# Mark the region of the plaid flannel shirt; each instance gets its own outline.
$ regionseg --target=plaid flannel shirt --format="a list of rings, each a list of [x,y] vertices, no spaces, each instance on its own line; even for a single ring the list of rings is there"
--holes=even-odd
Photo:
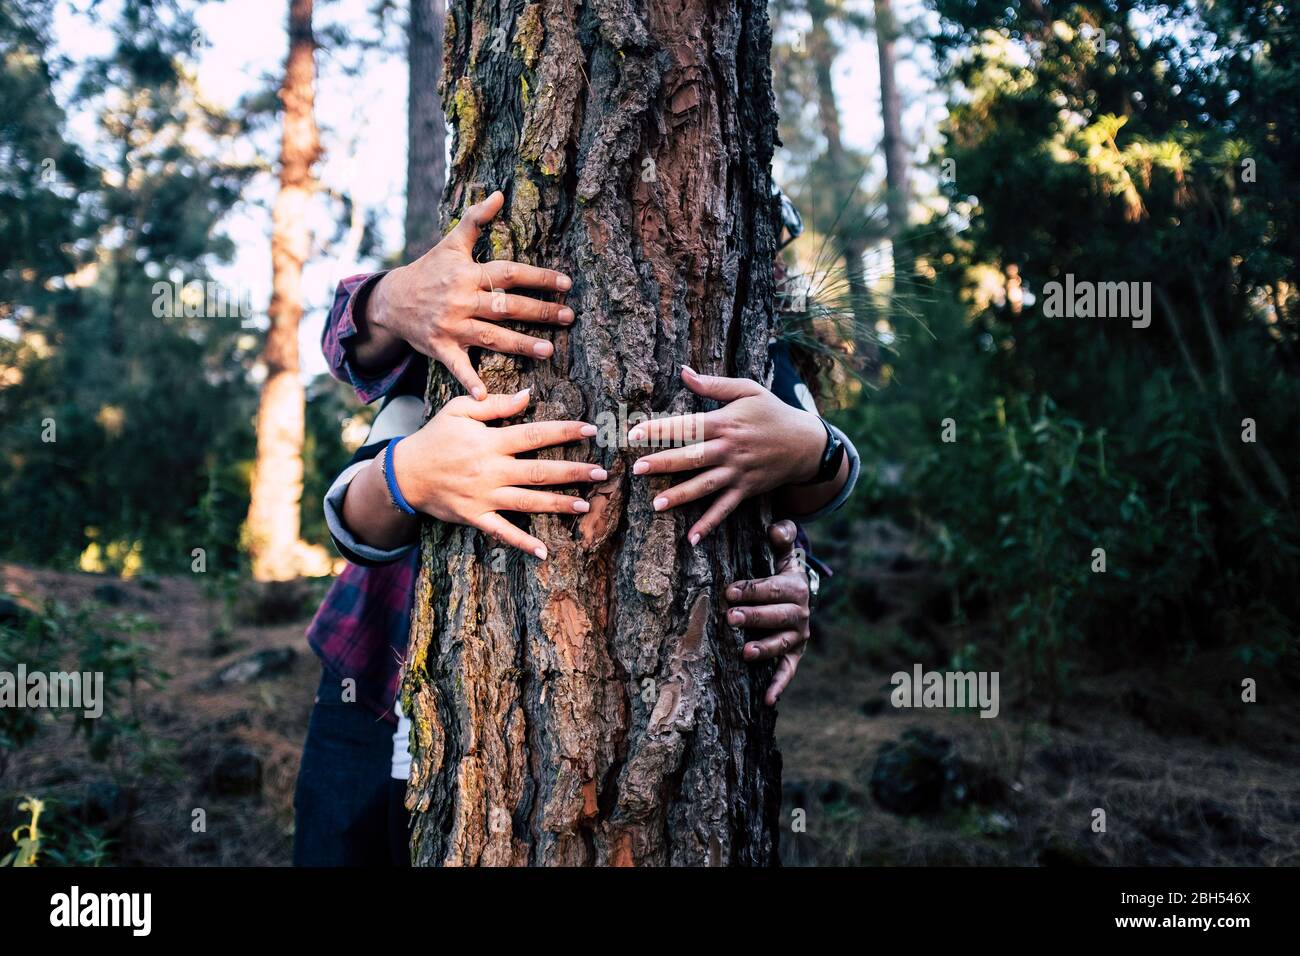
[[[349,562],[331,586],[307,631],[308,643],[327,668],[342,679],[353,678],[356,683],[357,699],[384,719],[396,724],[394,708],[407,646],[418,561],[418,549],[413,549],[400,560],[386,565],[366,566]],[[361,375],[352,364],[346,341],[357,334],[354,312],[384,273],[351,276],[339,283],[322,335],[322,349],[333,376],[353,386],[359,399],[366,404],[386,395],[408,374],[422,381],[428,360],[413,351],[393,368],[374,378]]]

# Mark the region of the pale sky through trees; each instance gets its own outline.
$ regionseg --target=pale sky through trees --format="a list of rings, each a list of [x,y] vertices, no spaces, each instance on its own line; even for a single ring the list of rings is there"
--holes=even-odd
[[[385,43],[401,53],[370,53],[358,77],[345,76],[340,59],[355,59],[355,53],[318,52],[317,117],[326,153],[317,171],[324,188],[349,194],[375,214],[383,250],[401,250],[404,201],[406,132],[406,67],[403,36],[396,21],[390,23]],[[198,50],[198,84],[203,98],[220,108],[233,108],[242,96],[275,86],[284,62],[286,5],[278,0],[226,0],[203,4],[196,15],[203,45]],[[236,148],[258,152],[268,169],[251,183],[241,204],[226,217],[223,225],[240,250],[235,264],[213,268],[214,276],[232,289],[249,292],[256,316],[264,324],[270,284],[270,205],[275,193],[274,159],[278,145],[278,126],[270,123],[253,138],[241,138]],[[846,145],[874,157],[868,181],[883,179],[883,158],[877,154],[881,133],[879,92],[874,37],[869,34],[844,38],[834,74]],[[377,267],[375,260],[355,261],[335,249],[326,254],[319,244],[335,234],[337,227],[324,203],[319,204],[316,224],[317,248],[303,275],[308,308],[301,327],[302,367],[305,378],[326,372],[318,344],[322,320],[338,278]],[[937,96],[928,57],[910,41],[900,43],[899,80],[905,103],[904,130],[915,157],[918,140],[929,143],[943,111],[942,97]],[[111,52],[114,39],[109,27],[121,0],[101,3],[98,21],[88,19],[89,0],[69,0],[59,6],[55,23],[57,51],[77,62]],[[318,33],[333,23],[346,26],[351,36],[375,39],[379,31],[367,0],[337,0],[319,8],[316,24]],[[70,134],[92,157],[100,158],[93,115],[72,116]],[[920,0],[905,0],[896,5],[900,21],[907,22],[924,13]],[[60,77],[56,88],[64,105],[75,76]],[[923,178],[917,184],[920,193],[932,188]],[[860,0],[869,13],[871,0]],[[780,155],[775,172],[780,182]]]

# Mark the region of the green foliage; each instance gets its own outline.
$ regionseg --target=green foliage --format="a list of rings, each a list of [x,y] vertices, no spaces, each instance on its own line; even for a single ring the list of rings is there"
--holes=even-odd
[[[158,687],[170,677],[153,663],[154,649],[141,637],[157,627],[144,616],[121,613],[106,617],[102,609],[91,606],[74,613],[59,603],[50,601],[40,614],[33,614],[22,626],[0,625],[0,671],[15,674],[21,663],[29,673],[63,671],[103,675],[102,715],[92,718],[80,710],[68,714],[14,707],[0,708],[0,750],[7,754],[30,742],[40,727],[43,713],[70,720],[72,734],[83,735],[92,758],[105,761],[129,743],[135,756],[151,754],[151,746],[135,704],[135,691],[141,685]]]
[[[51,51],[51,1],[29,0],[0,10],[0,98],[17,105],[0,126],[0,326],[0,462],[0,494],[6,502],[0,521],[7,559],[121,573],[145,568],[188,574],[194,548],[204,548],[209,571],[241,569],[240,530],[246,514],[255,443],[256,383],[251,376],[261,338],[243,326],[239,310],[171,308],[173,287],[208,283],[214,266],[229,261],[234,249],[220,227],[257,169],[227,160],[250,118],[217,112],[197,93],[190,62],[194,26],[189,2],[127,4],[111,16],[92,10],[95,29],[113,30],[118,45],[103,58],[67,65]],[[303,497],[307,540],[327,542],[318,496],[346,458],[337,436],[344,409],[327,387],[322,407],[309,411],[308,494]],[[53,93],[54,76],[65,70],[73,77],[71,106],[98,119],[93,163],[65,135],[66,118]]]
[[[1296,19],[1285,5],[1230,4],[1080,3],[1054,10],[1058,20],[1039,22],[1020,5],[935,1],[943,29],[934,41],[960,91],[954,98],[938,164],[956,172],[941,182],[954,211],[940,230],[918,231],[913,242],[933,274],[934,303],[924,311],[933,336],[908,336],[898,343],[879,393],[846,414],[846,426],[869,448],[861,507],[911,517],[942,563],[957,599],[957,622],[984,636],[968,653],[1012,656],[1039,685],[1059,694],[1078,663],[1178,655],[1195,647],[1230,647],[1242,660],[1274,663],[1298,650],[1300,534],[1289,481],[1300,472],[1300,379],[1297,375],[1296,224],[1300,205],[1294,154],[1277,132],[1297,108]],[[1124,319],[1068,319],[1043,313],[1044,286],[1069,274],[1088,281],[1151,281],[1153,323],[1140,330]],[[1242,440],[1247,417],[1257,423],[1257,442]],[[1092,570],[1097,548],[1105,550],[1106,573]],[[943,442],[943,420],[955,424],[956,441]],[[901,467],[902,482],[883,481],[885,470]],[[1255,160],[1255,180],[1245,174],[1245,158]]]

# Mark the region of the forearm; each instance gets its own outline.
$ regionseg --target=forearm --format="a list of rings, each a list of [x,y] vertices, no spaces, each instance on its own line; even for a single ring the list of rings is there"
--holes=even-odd
[[[851,471],[850,457],[846,454],[841,461],[839,469],[835,477],[828,481],[810,485],[802,484],[785,486],[778,491],[776,497],[777,511],[783,515],[796,519],[817,513],[837,498],[849,479]]]
[[[393,506],[380,466],[382,455],[373,460],[356,474],[350,483],[343,501],[341,515],[344,525],[362,543],[381,550],[392,550],[404,547],[414,542],[418,534],[419,524],[418,516],[407,515]]]

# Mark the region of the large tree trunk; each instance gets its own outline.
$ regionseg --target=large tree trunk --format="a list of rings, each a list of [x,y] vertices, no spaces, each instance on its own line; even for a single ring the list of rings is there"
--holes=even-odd
[[[417,864],[506,865],[773,864],[776,860],[780,760],[773,741],[774,715],[760,700],[769,672],[742,663],[742,635],[725,622],[722,589],[728,581],[770,568],[757,507],[748,506],[696,549],[685,541],[686,515],[653,513],[647,482],[630,474],[637,452],[621,446],[567,450],[610,470],[584,517],[535,517],[530,527],[550,551],[544,563],[503,549],[469,529],[433,523],[426,530],[404,691],[414,757],[408,804],[414,811],[413,858]],[[492,254],[562,268],[575,278],[568,300],[579,318],[571,330],[555,332],[556,357],[538,365],[493,354],[481,364],[483,378],[494,393],[532,386],[531,417],[608,423],[619,411],[702,410],[677,375],[683,362],[707,373],[763,378],[771,317],[775,234],[769,168],[776,129],[769,70],[770,30],[763,0],[658,2],[548,0],[524,5],[452,4],[442,92],[455,133],[448,210],[457,212],[499,186],[508,203],[484,244]],[[431,408],[454,393],[445,372],[435,367],[429,384]]]
[[[304,394],[299,371],[298,330],[303,311],[301,280],[311,241],[307,219],[308,207],[315,185],[311,169],[321,151],[314,117],[315,45],[312,29],[313,0],[290,0],[288,25],[289,52],[280,94],[283,112],[283,130],[280,157],[280,189],[273,208],[272,243],[272,296],[268,310],[270,325],[264,350],[266,373],[257,418],[257,455],[246,527],[254,577],[259,580],[286,580],[297,576],[300,550],[300,509],[303,479]]]
[[[439,87],[446,0],[411,0],[408,30],[408,148],[404,262],[409,262],[424,254],[438,240],[438,212],[446,175],[445,138],[445,120]]]

